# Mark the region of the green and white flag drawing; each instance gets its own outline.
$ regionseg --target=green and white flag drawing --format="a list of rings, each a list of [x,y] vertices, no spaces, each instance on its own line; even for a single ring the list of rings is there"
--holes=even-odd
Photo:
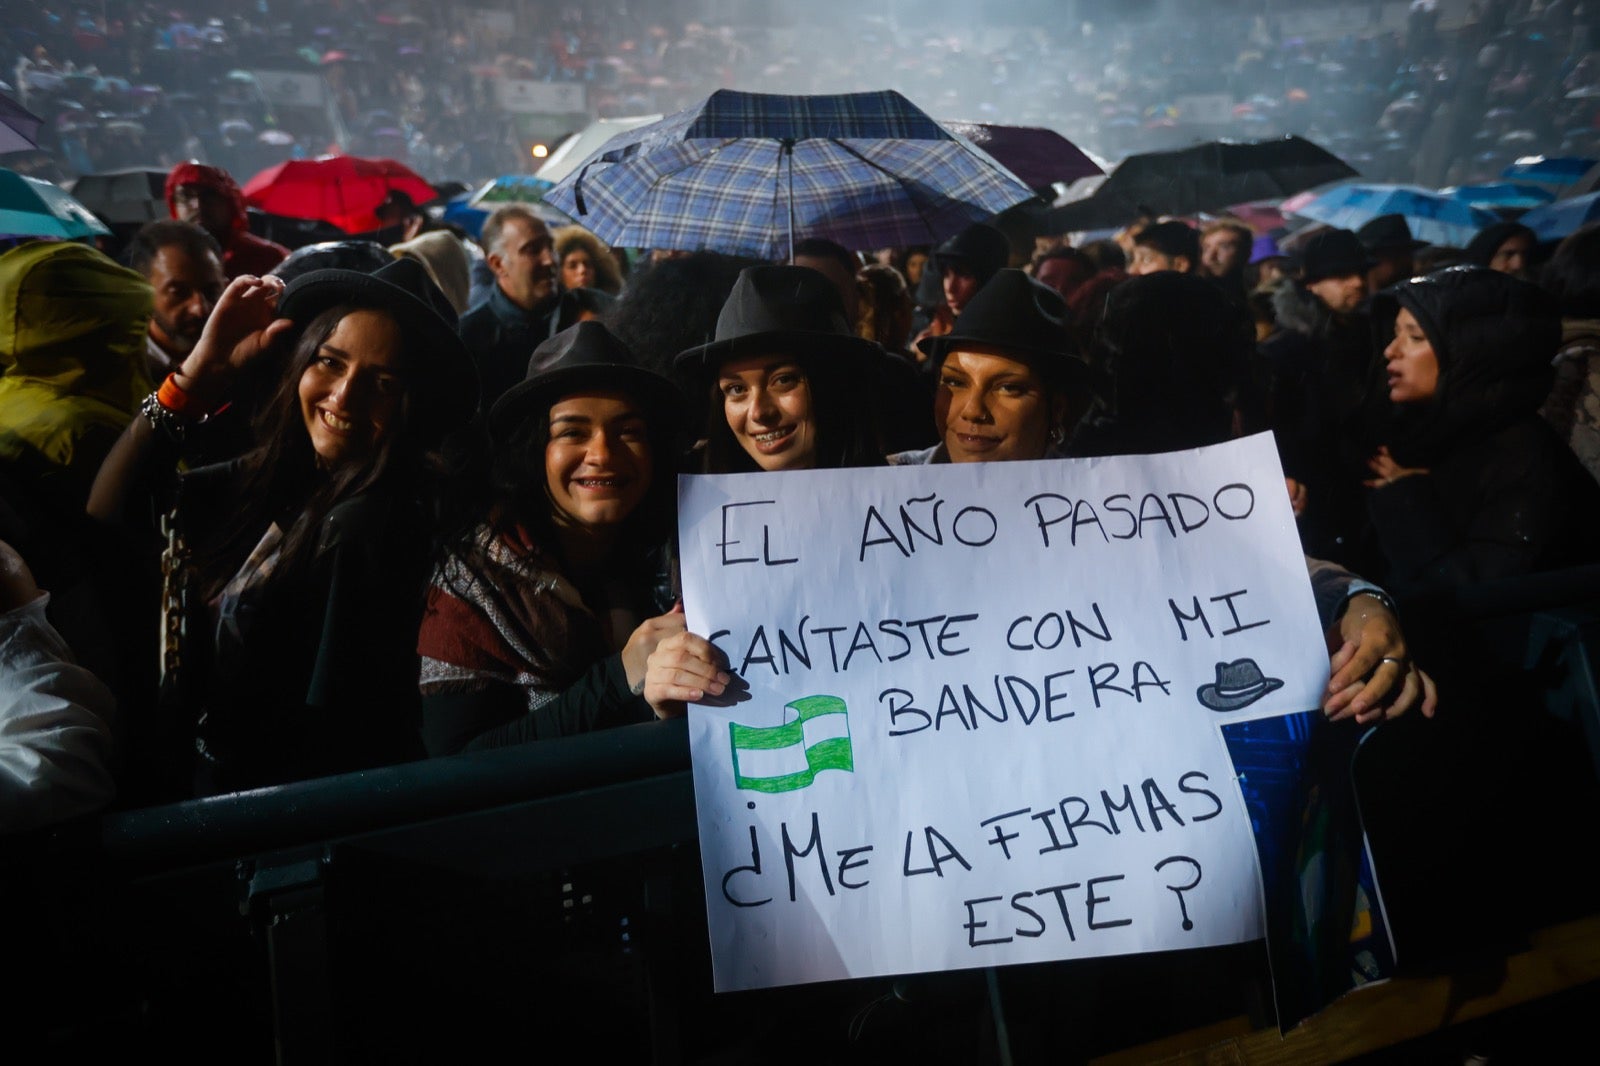
[[[778,726],[758,727],[729,722],[734,777],[738,788],[775,794],[809,787],[821,771],[831,769],[853,772],[854,766],[846,703],[836,696],[816,695],[798,698],[784,706],[794,717]]]

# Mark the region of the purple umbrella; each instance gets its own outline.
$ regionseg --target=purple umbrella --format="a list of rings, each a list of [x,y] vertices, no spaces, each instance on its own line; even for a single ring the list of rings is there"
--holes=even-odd
[[[1056,131],[1045,128],[999,125],[958,121],[942,121],[943,126],[983,150],[1033,189],[1046,188],[1057,182],[1070,183],[1080,178],[1102,174],[1103,170],[1079,148]]]
[[[0,154],[19,151],[34,150],[38,148],[36,139],[42,120],[8,97],[0,95]]]

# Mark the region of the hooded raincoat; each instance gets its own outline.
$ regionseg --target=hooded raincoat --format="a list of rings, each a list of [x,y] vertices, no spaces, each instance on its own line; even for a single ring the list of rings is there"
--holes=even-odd
[[[225,170],[191,161],[177,164],[169,174],[165,186],[165,197],[171,217],[178,218],[175,201],[177,189],[183,185],[196,185],[219,192],[233,205],[230,234],[213,234],[222,247],[224,271],[229,281],[244,274],[259,275],[268,273],[288,256],[290,249],[249,233],[245,198],[240,187]]]
[[[145,369],[145,342],[153,304],[152,289],[140,275],[117,264],[93,248],[67,242],[34,242],[0,255],[0,466],[18,483],[30,486],[80,512],[100,463],[152,387]]]
[[[1386,317],[1404,308],[1414,316],[1432,347],[1441,368],[1435,397],[1395,412],[1390,448],[1401,467],[1426,469],[1427,473],[1401,477],[1371,492],[1368,508],[1389,569],[1386,585],[1401,592],[1462,584],[1578,564],[1600,558],[1593,532],[1600,521],[1600,488],[1538,413],[1553,380],[1551,362],[1561,335],[1555,300],[1541,289],[1498,272],[1471,266],[1453,268],[1400,284],[1376,311]]]

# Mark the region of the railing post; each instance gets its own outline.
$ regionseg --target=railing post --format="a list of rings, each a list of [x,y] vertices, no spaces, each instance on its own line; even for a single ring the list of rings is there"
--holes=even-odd
[[[330,976],[325,871],[331,854],[320,848],[263,858],[256,863],[249,876],[241,909],[259,929],[266,944],[273,1008],[275,1056],[280,1066],[335,1061],[332,985]]]

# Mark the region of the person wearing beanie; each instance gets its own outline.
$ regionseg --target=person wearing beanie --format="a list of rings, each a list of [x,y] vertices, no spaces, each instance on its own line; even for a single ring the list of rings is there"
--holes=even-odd
[[[1244,277],[1248,292],[1269,291],[1284,277],[1290,273],[1290,256],[1280,248],[1277,240],[1270,233],[1256,237],[1252,245]]]
[[[934,264],[943,280],[945,302],[953,315],[959,315],[966,304],[1000,269],[1006,267],[1010,254],[1009,242],[999,229],[983,223],[975,223],[941,245],[934,254]]]
[[[940,245],[932,257],[933,272],[942,284],[942,302],[936,309],[928,326],[917,335],[915,342],[949,333],[955,320],[970,299],[1000,270],[1006,267],[1010,257],[1010,243],[999,229],[984,223],[975,223]]]
[[[1169,221],[1146,226],[1134,239],[1134,253],[1128,269],[1129,275],[1138,276],[1164,271],[1190,273],[1198,269],[1201,261],[1201,249],[1199,233],[1183,222]]]
[[[1364,561],[1358,550],[1359,531],[1366,521],[1358,484],[1372,442],[1368,393],[1376,362],[1370,320],[1362,310],[1371,261],[1355,232],[1328,228],[1314,235],[1301,249],[1302,278],[1282,278],[1273,291],[1272,308],[1279,330],[1260,345],[1266,424],[1275,433],[1285,475],[1306,487],[1306,506],[1299,522],[1306,552],[1361,570]]]
[[[1357,230],[1357,236],[1373,263],[1367,274],[1367,288],[1370,293],[1376,293],[1399,281],[1410,277],[1414,272],[1414,252],[1427,246],[1427,242],[1415,240],[1403,214],[1385,214],[1371,220]]]

